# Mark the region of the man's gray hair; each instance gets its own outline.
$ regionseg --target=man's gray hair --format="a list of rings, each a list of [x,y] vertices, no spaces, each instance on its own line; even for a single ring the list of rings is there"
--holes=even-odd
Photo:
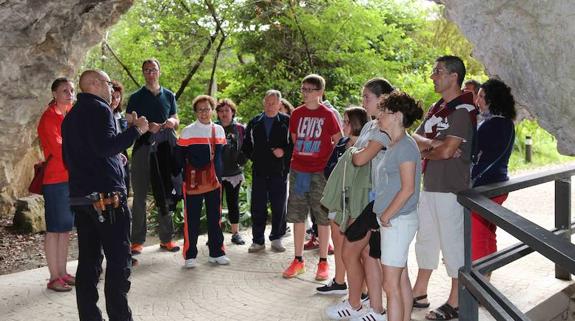
[[[281,100],[282,96],[281,92],[279,90],[271,89],[267,91],[264,98],[270,96],[274,96],[278,98],[278,100]]]

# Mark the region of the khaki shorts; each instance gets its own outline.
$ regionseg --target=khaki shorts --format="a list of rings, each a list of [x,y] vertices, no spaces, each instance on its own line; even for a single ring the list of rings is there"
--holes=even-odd
[[[420,195],[418,210],[419,223],[415,246],[416,256],[419,268],[432,270],[438,268],[440,249],[444,260],[448,276],[452,278],[457,278],[459,269],[464,263],[464,231],[463,226],[464,210],[462,206],[458,203],[456,194],[450,193],[430,192],[422,191]]]
[[[315,219],[315,223],[324,226],[329,225],[328,212],[320,203],[323,191],[326,184],[326,180],[322,172],[315,173],[311,173],[311,179],[309,192],[307,192],[302,195],[297,195],[295,192],[295,182],[298,172],[292,169],[289,178],[289,194],[286,219],[288,223],[304,223],[307,217],[308,211]]]

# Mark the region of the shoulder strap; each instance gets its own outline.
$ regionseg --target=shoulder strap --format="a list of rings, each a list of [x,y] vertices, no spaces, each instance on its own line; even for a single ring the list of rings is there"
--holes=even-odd
[[[475,184],[478,179],[479,179],[489,170],[502,158],[513,145],[513,143],[515,136],[513,133],[513,129],[510,138],[503,152],[499,154],[499,156],[478,174],[474,177],[472,179],[471,185],[473,188]],[[513,122],[511,122],[511,126],[514,127]]]
[[[210,142],[211,152],[211,153],[215,153],[215,147],[216,133],[215,126],[216,125],[212,124],[212,138]]]

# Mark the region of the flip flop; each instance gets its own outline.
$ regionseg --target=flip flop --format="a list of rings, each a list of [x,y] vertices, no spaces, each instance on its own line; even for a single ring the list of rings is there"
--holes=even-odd
[[[426,294],[423,295],[419,296],[413,298],[413,308],[427,308],[430,306],[430,302],[424,303],[417,302],[425,299],[429,296]]]
[[[451,320],[455,319],[459,317],[458,312],[458,307],[452,307],[450,304],[446,303],[434,310],[429,312],[425,317],[428,320]]]

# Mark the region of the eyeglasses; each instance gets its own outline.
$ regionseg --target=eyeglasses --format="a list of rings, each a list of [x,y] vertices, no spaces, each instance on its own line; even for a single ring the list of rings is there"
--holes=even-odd
[[[311,88],[301,87],[300,90],[303,93],[312,93],[310,92],[321,90],[318,88]]]
[[[432,75],[438,75],[442,72],[446,72],[449,73],[449,70],[448,70],[444,68],[442,68],[434,67],[432,70]]]
[[[200,109],[198,109],[197,108],[196,113],[207,113],[211,111],[211,109],[209,108],[204,108]]]
[[[147,74],[156,73],[159,71],[158,69],[154,68],[145,68],[147,69],[143,69],[143,72]]]

